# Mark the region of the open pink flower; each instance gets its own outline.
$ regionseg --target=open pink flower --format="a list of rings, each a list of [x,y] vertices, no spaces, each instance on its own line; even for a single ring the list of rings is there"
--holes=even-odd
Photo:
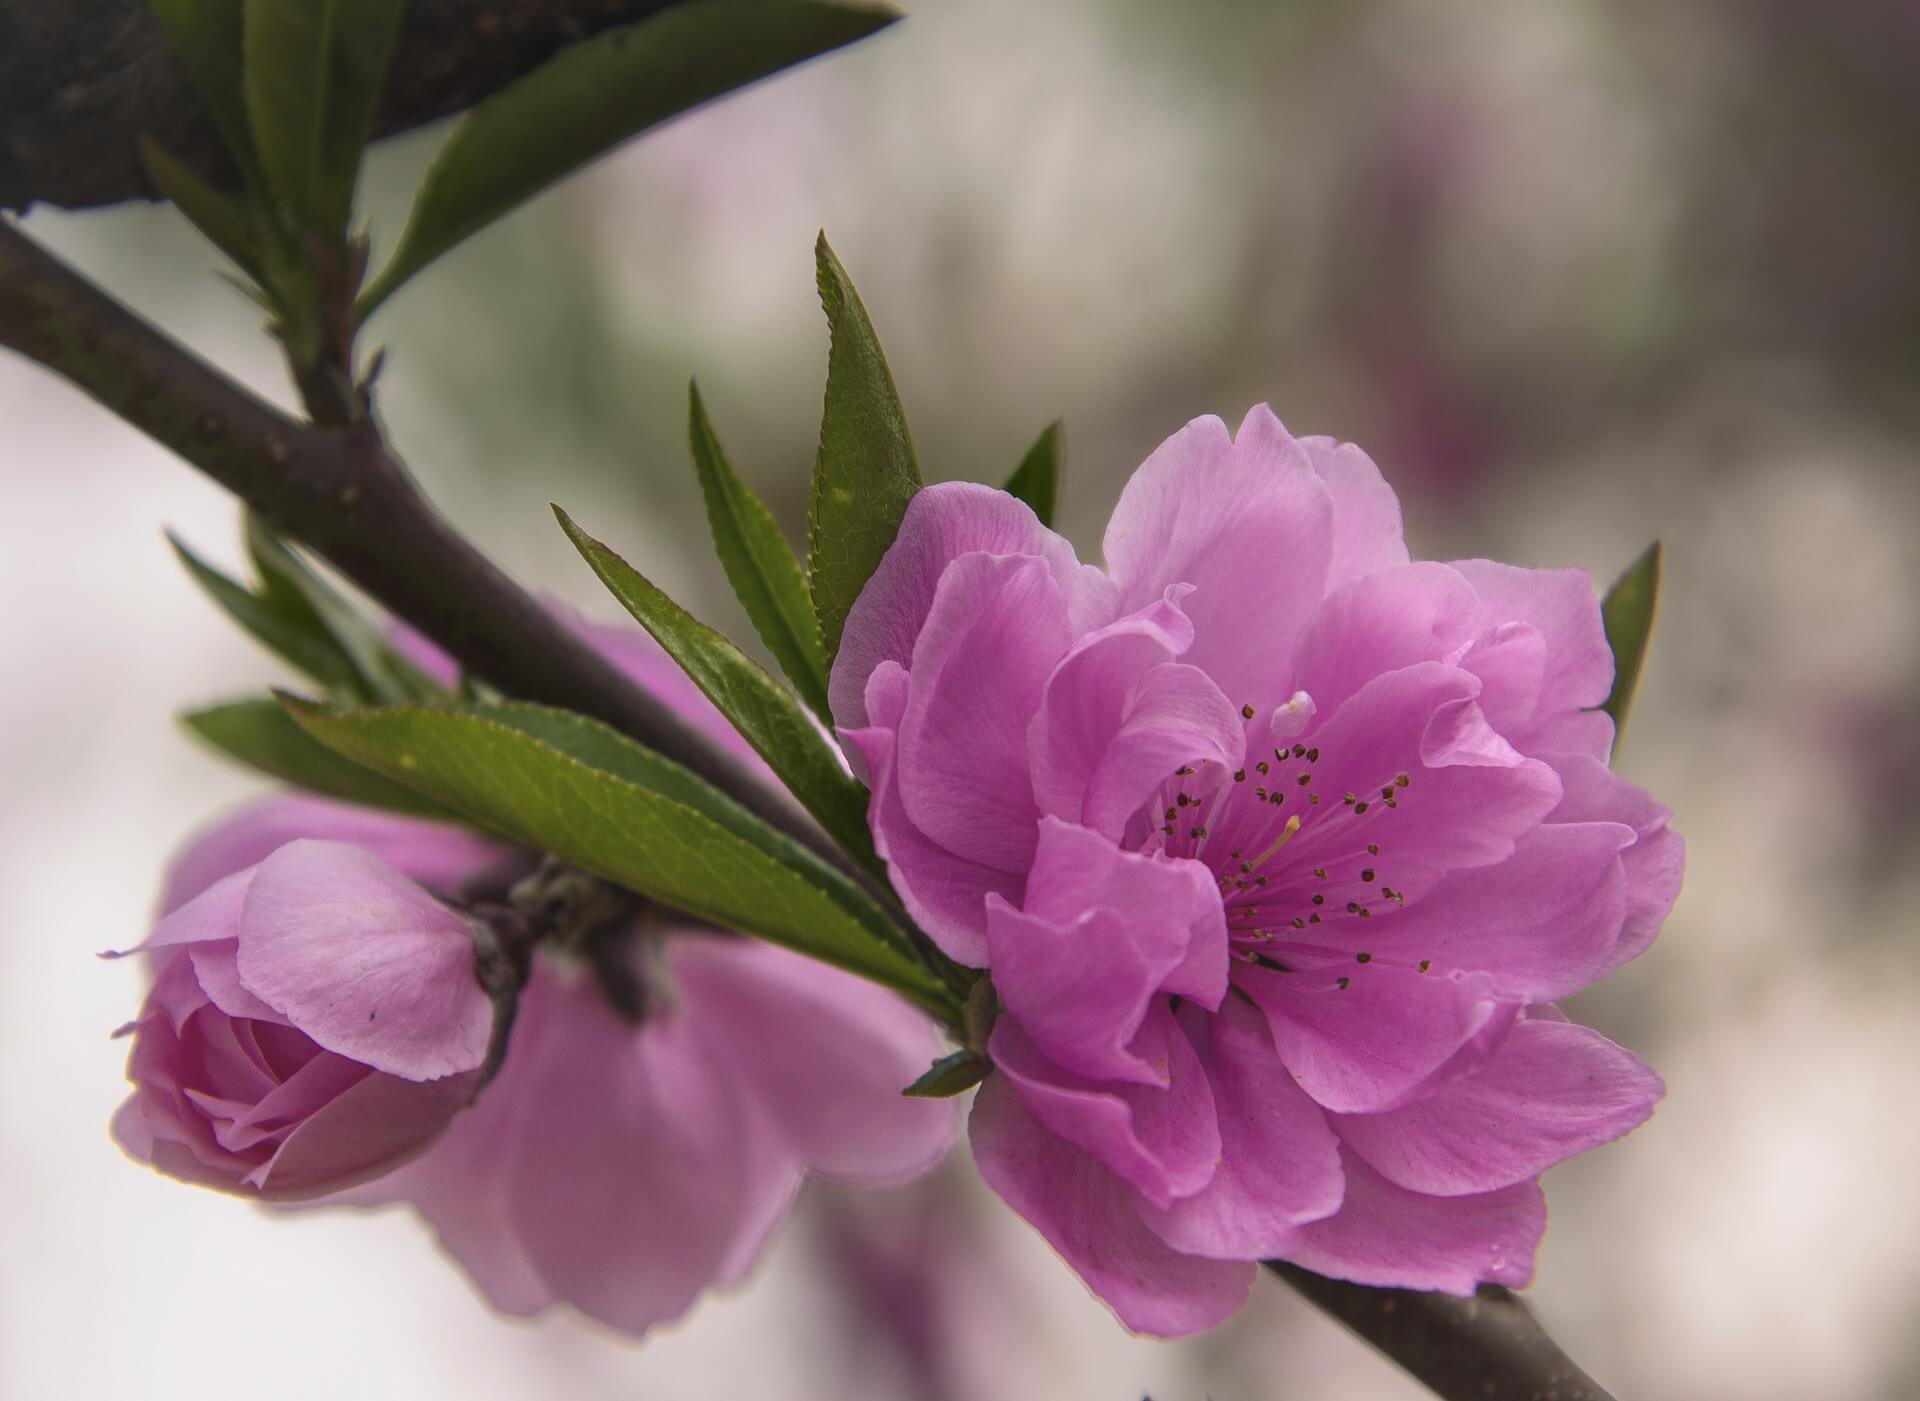
[[[1646,948],[1678,893],[1683,851],[1665,810],[1609,771],[1611,660],[1593,591],[1582,573],[1409,561],[1396,499],[1364,453],[1324,439],[1294,440],[1263,405],[1231,437],[1218,418],[1198,418],[1154,452],[1125,489],[1105,538],[1106,572],[1085,565],[1012,496],[964,483],[923,490],[850,615],[830,686],[835,717],[872,781],[875,842],[908,909],[953,958],[990,969],[1004,1009],[990,1040],[997,1071],[978,1094],[970,1129],[981,1173],[1135,1330],[1176,1336],[1208,1327],[1237,1309],[1262,1257],[1365,1283],[1470,1292],[1480,1281],[1525,1284],[1545,1221],[1540,1172],[1645,1120],[1662,1089],[1653,1072],[1596,1033],[1561,1020],[1552,1005]]]
[[[882,988],[754,939],[675,929],[670,915],[655,914],[629,945],[628,968],[650,995],[640,1020],[617,1012],[587,968],[546,952],[536,955],[500,1072],[472,1108],[416,1123],[424,1154],[330,1201],[359,1206],[407,1200],[425,1217],[497,1309],[529,1315],[563,1302],[631,1335],[683,1314],[704,1290],[741,1280],[809,1174],[865,1185],[904,1181],[933,1165],[952,1144],[957,1120],[953,1105],[899,1095],[939,1049],[928,1019]],[[500,898],[502,883],[531,868],[532,857],[458,829],[289,795],[252,804],[201,835],[173,863],[162,932],[177,926],[257,864],[263,874],[320,838],[345,843],[454,899]],[[630,629],[585,629],[623,668],[747,758],[752,753],[652,641]],[[148,1151],[128,1126],[150,1092],[143,1084],[119,1122],[123,1145],[176,1174],[176,1161]],[[173,995],[165,966],[147,1012],[162,1027]],[[438,666],[417,642],[409,651]]]

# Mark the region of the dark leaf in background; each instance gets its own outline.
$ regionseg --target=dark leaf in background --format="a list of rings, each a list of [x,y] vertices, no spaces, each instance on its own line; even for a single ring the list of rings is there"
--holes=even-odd
[[[1042,524],[1051,528],[1054,522],[1059,482],[1064,460],[1064,433],[1062,423],[1056,420],[1045,429],[1005,485],[1005,491],[1029,505]]]
[[[362,317],[434,259],[569,173],[639,132],[770,74],[863,37],[897,19],[897,12],[885,6],[805,0],[691,0],[648,19],[569,46],[551,60],[474,108],[462,119],[426,176],[394,256],[359,301]]]
[[[1639,682],[1657,616],[1662,564],[1662,544],[1656,540],[1637,558],[1607,592],[1601,605],[1607,639],[1615,660],[1615,678],[1612,692],[1601,708],[1614,719],[1616,727],[1615,746],[1617,750]]]

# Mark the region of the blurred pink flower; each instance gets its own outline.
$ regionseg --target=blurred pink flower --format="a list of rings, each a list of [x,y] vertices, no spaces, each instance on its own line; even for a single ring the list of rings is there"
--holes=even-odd
[[[1175,1336],[1211,1326],[1238,1308],[1263,1257],[1366,1283],[1469,1292],[1481,1281],[1525,1284],[1545,1221],[1538,1173],[1645,1120],[1662,1089],[1654,1073],[1596,1033],[1561,1020],[1550,1006],[1646,948],[1678,893],[1683,851],[1663,809],[1609,771],[1611,659],[1592,588],[1582,573],[1409,561],[1395,497],[1364,453],[1325,439],[1294,440],[1263,405],[1231,437],[1216,417],[1194,420],[1134,474],[1107,530],[1103,574],[1007,494],[963,483],[923,490],[849,617],[830,685],[836,721],[872,780],[871,826],[903,902],[950,956],[991,970],[1002,1007],[970,1129],[982,1176],[1059,1250],[1131,1329]]]
[[[587,968],[545,951],[536,956],[501,1071],[472,1108],[455,1114],[473,1080],[469,1074],[435,1119],[413,1124],[422,1156],[327,1200],[334,1205],[411,1201],[497,1309],[523,1315],[563,1302],[635,1336],[684,1313],[704,1290],[743,1278],[808,1173],[854,1183],[894,1183],[922,1173],[949,1149],[957,1126],[955,1106],[899,1095],[938,1051],[938,1037],[925,1017],[881,988],[754,939],[674,929],[671,913],[655,912],[625,946],[625,966],[649,991],[643,1017],[618,1012]],[[199,836],[174,862],[160,933],[170,944],[231,892],[314,849],[343,854],[457,897],[474,898],[532,868],[532,857],[457,829],[296,795],[252,804]],[[586,629],[626,669],[730,745],[741,741],[652,642],[627,630]],[[190,972],[164,963],[135,1041],[135,1075],[153,1053],[142,1048],[191,1010]],[[462,927],[462,983],[486,1014],[462,920],[415,885],[408,896]],[[122,1143],[175,1175],[210,1180],[174,1151],[163,1157],[127,1131],[133,1107],[122,1113]]]

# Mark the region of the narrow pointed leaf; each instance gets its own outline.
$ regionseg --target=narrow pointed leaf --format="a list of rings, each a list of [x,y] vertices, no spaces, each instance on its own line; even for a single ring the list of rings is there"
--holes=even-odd
[[[144,133],[139,140],[140,160],[150,180],[164,197],[230,260],[256,280],[261,276],[253,214],[242,196],[213,188]]]
[[[1644,664],[1657,615],[1662,565],[1662,544],[1656,540],[1637,558],[1607,592],[1601,604],[1605,630],[1615,661],[1615,678],[1612,692],[1601,708],[1614,719],[1616,727],[1615,748],[1625,727]]]
[[[186,713],[180,719],[197,736],[232,759],[276,779],[308,791],[350,803],[443,820],[450,816],[444,808],[332,751],[301,729],[277,702],[264,698],[235,701]]]
[[[248,119],[270,189],[287,205],[300,229],[334,235],[346,227],[355,176],[403,9],[402,0],[246,0],[243,79]]]
[[[244,0],[149,0],[149,7],[165,32],[169,47],[180,56],[196,94],[244,175],[256,176],[257,168],[244,99],[242,72],[243,56]]]
[[[168,539],[193,578],[228,615],[267,648],[332,692],[366,697],[357,668],[326,629],[310,618],[288,613],[202,561],[182,540],[170,534]]]
[[[812,482],[809,537],[808,578],[811,597],[829,665],[836,654],[848,611],[895,537],[904,514],[921,481],[903,409],[876,334],[851,279],[821,234],[816,247],[818,288],[830,329],[830,356],[820,441]]]
[[[718,632],[693,618],[610,549],[582,530],[558,507],[555,512],[573,543],[609,590],[665,649],[827,831],[862,864],[885,879],[866,824],[867,792],[849,773],[821,729],[786,689]]]
[[[1062,423],[1057,420],[1045,429],[1003,488],[1032,508],[1043,525],[1052,527],[1057,504],[1058,485],[1064,459],[1064,433]]]
[[[992,1063],[978,1052],[962,1049],[937,1060],[928,1070],[901,1092],[905,1096],[923,1098],[947,1098],[955,1096],[983,1081],[993,1068]]]
[[[734,591],[756,631],[802,699],[824,723],[832,724],[827,695],[827,665],[802,568],[770,512],[736,476],[712,429],[696,386],[690,386],[689,432],[693,459],[703,494],[716,551]]]
[[[441,804],[481,829],[541,851],[714,924],[756,934],[892,987],[937,1015],[951,1016],[950,999],[871,900],[852,881],[679,766],[586,718],[520,704],[474,713],[400,707],[349,711],[281,697],[295,721],[329,748]]]
[[[363,698],[391,702],[440,700],[445,696],[440,686],[404,656],[291,548],[255,516],[249,515],[246,528],[249,552],[262,581],[261,596],[278,611],[326,634],[351,666],[357,682],[351,689]]]
[[[742,86],[868,35],[898,17],[886,6],[824,0],[691,0],[644,20],[569,46],[542,66],[482,102],[463,119],[429,171],[394,256],[360,300],[363,317],[410,277],[458,243],[621,141]]]

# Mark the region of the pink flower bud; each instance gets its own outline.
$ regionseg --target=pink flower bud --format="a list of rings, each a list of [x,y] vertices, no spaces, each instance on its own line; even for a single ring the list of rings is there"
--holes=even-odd
[[[439,1136],[473,1092],[491,1029],[491,1007],[476,978],[469,922],[371,851],[333,841],[298,840],[209,887],[164,918],[137,951],[155,959],[156,979],[132,1032],[129,1074],[136,1090],[115,1118],[114,1133],[127,1152],[178,1178],[270,1200],[302,1200],[364,1183],[419,1155]]]

